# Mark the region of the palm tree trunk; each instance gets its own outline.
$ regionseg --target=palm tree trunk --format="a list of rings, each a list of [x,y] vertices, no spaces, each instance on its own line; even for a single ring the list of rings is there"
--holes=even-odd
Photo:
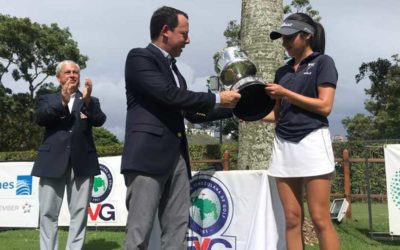
[[[241,48],[248,53],[251,60],[256,64],[259,76],[263,78],[265,82],[272,82],[274,78],[274,74],[277,68],[283,64],[283,49],[279,41],[272,42],[269,37],[269,33],[278,27],[282,20],[283,14],[282,0],[242,0],[241,28]],[[239,127],[239,146],[238,169],[263,169],[267,168],[271,153],[274,134],[274,125],[257,122],[240,122]]]

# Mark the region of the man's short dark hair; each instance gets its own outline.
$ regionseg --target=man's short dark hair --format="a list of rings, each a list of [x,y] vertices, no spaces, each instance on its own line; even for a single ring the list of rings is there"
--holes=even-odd
[[[153,40],[157,38],[159,36],[163,26],[166,25],[172,30],[174,30],[176,26],[177,28],[178,22],[178,15],[180,14],[184,16],[188,19],[188,15],[184,12],[174,8],[166,6],[163,6],[155,11],[152,16],[150,24],[150,31],[151,39]]]

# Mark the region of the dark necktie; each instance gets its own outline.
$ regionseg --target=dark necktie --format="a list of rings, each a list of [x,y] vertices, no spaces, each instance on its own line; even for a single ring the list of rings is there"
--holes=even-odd
[[[186,83],[183,77],[180,73],[176,65],[176,61],[175,59],[171,59],[171,67],[174,72],[176,75],[178,79],[180,88],[184,89],[185,91],[187,88]]]

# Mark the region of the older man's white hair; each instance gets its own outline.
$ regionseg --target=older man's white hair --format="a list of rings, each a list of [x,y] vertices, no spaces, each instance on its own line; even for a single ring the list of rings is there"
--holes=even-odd
[[[77,67],[79,72],[80,72],[80,66],[75,62],[71,60],[66,60],[59,62],[57,66],[56,67],[56,76],[60,76],[59,75],[63,66],[67,64],[73,64]]]

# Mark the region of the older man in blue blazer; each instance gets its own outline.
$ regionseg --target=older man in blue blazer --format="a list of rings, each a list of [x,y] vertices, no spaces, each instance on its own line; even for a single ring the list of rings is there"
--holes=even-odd
[[[146,48],[140,48],[132,49],[127,56],[125,72],[127,103],[127,111],[125,143],[122,158],[122,170],[127,188],[126,202],[128,209],[128,216],[124,249],[132,250],[141,249],[147,249],[152,226],[157,210],[162,232],[161,245],[162,249],[186,249],[186,234],[189,217],[190,197],[189,178],[191,173],[190,168],[187,139],[185,133],[184,118],[197,122],[224,118],[232,116],[231,110],[239,100],[240,94],[234,91],[225,91],[217,94],[194,92],[187,89],[186,81],[177,68],[175,58],[179,57],[184,47],[190,42],[189,33],[188,17],[186,13],[170,7],[161,7],[153,13],[150,24],[151,42]]]
[[[92,135],[92,126],[103,126],[107,116],[101,110],[99,100],[91,95],[92,89],[92,83],[90,79],[85,79],[85,85],[82,93],[78,90],[80,81],[80,66],[74,62],[67,60],[59,63],[56,69],[56,76],[60,84],[61,90],[60,92],[39,97],[35,118],[37,124],[45,128],[44,137],[38,151],[38,155],[33,167],[32,175],[40,177],[39,186],[40,240],[40,249],[58,250],[58,218],[64,195],[64,190],[66,189],[70,215],[71,219],[66,249],[81,249],[84,242],[87,219],[87,209],[89,205],[93,180],[93,176],[100,174],[98,159]]]

